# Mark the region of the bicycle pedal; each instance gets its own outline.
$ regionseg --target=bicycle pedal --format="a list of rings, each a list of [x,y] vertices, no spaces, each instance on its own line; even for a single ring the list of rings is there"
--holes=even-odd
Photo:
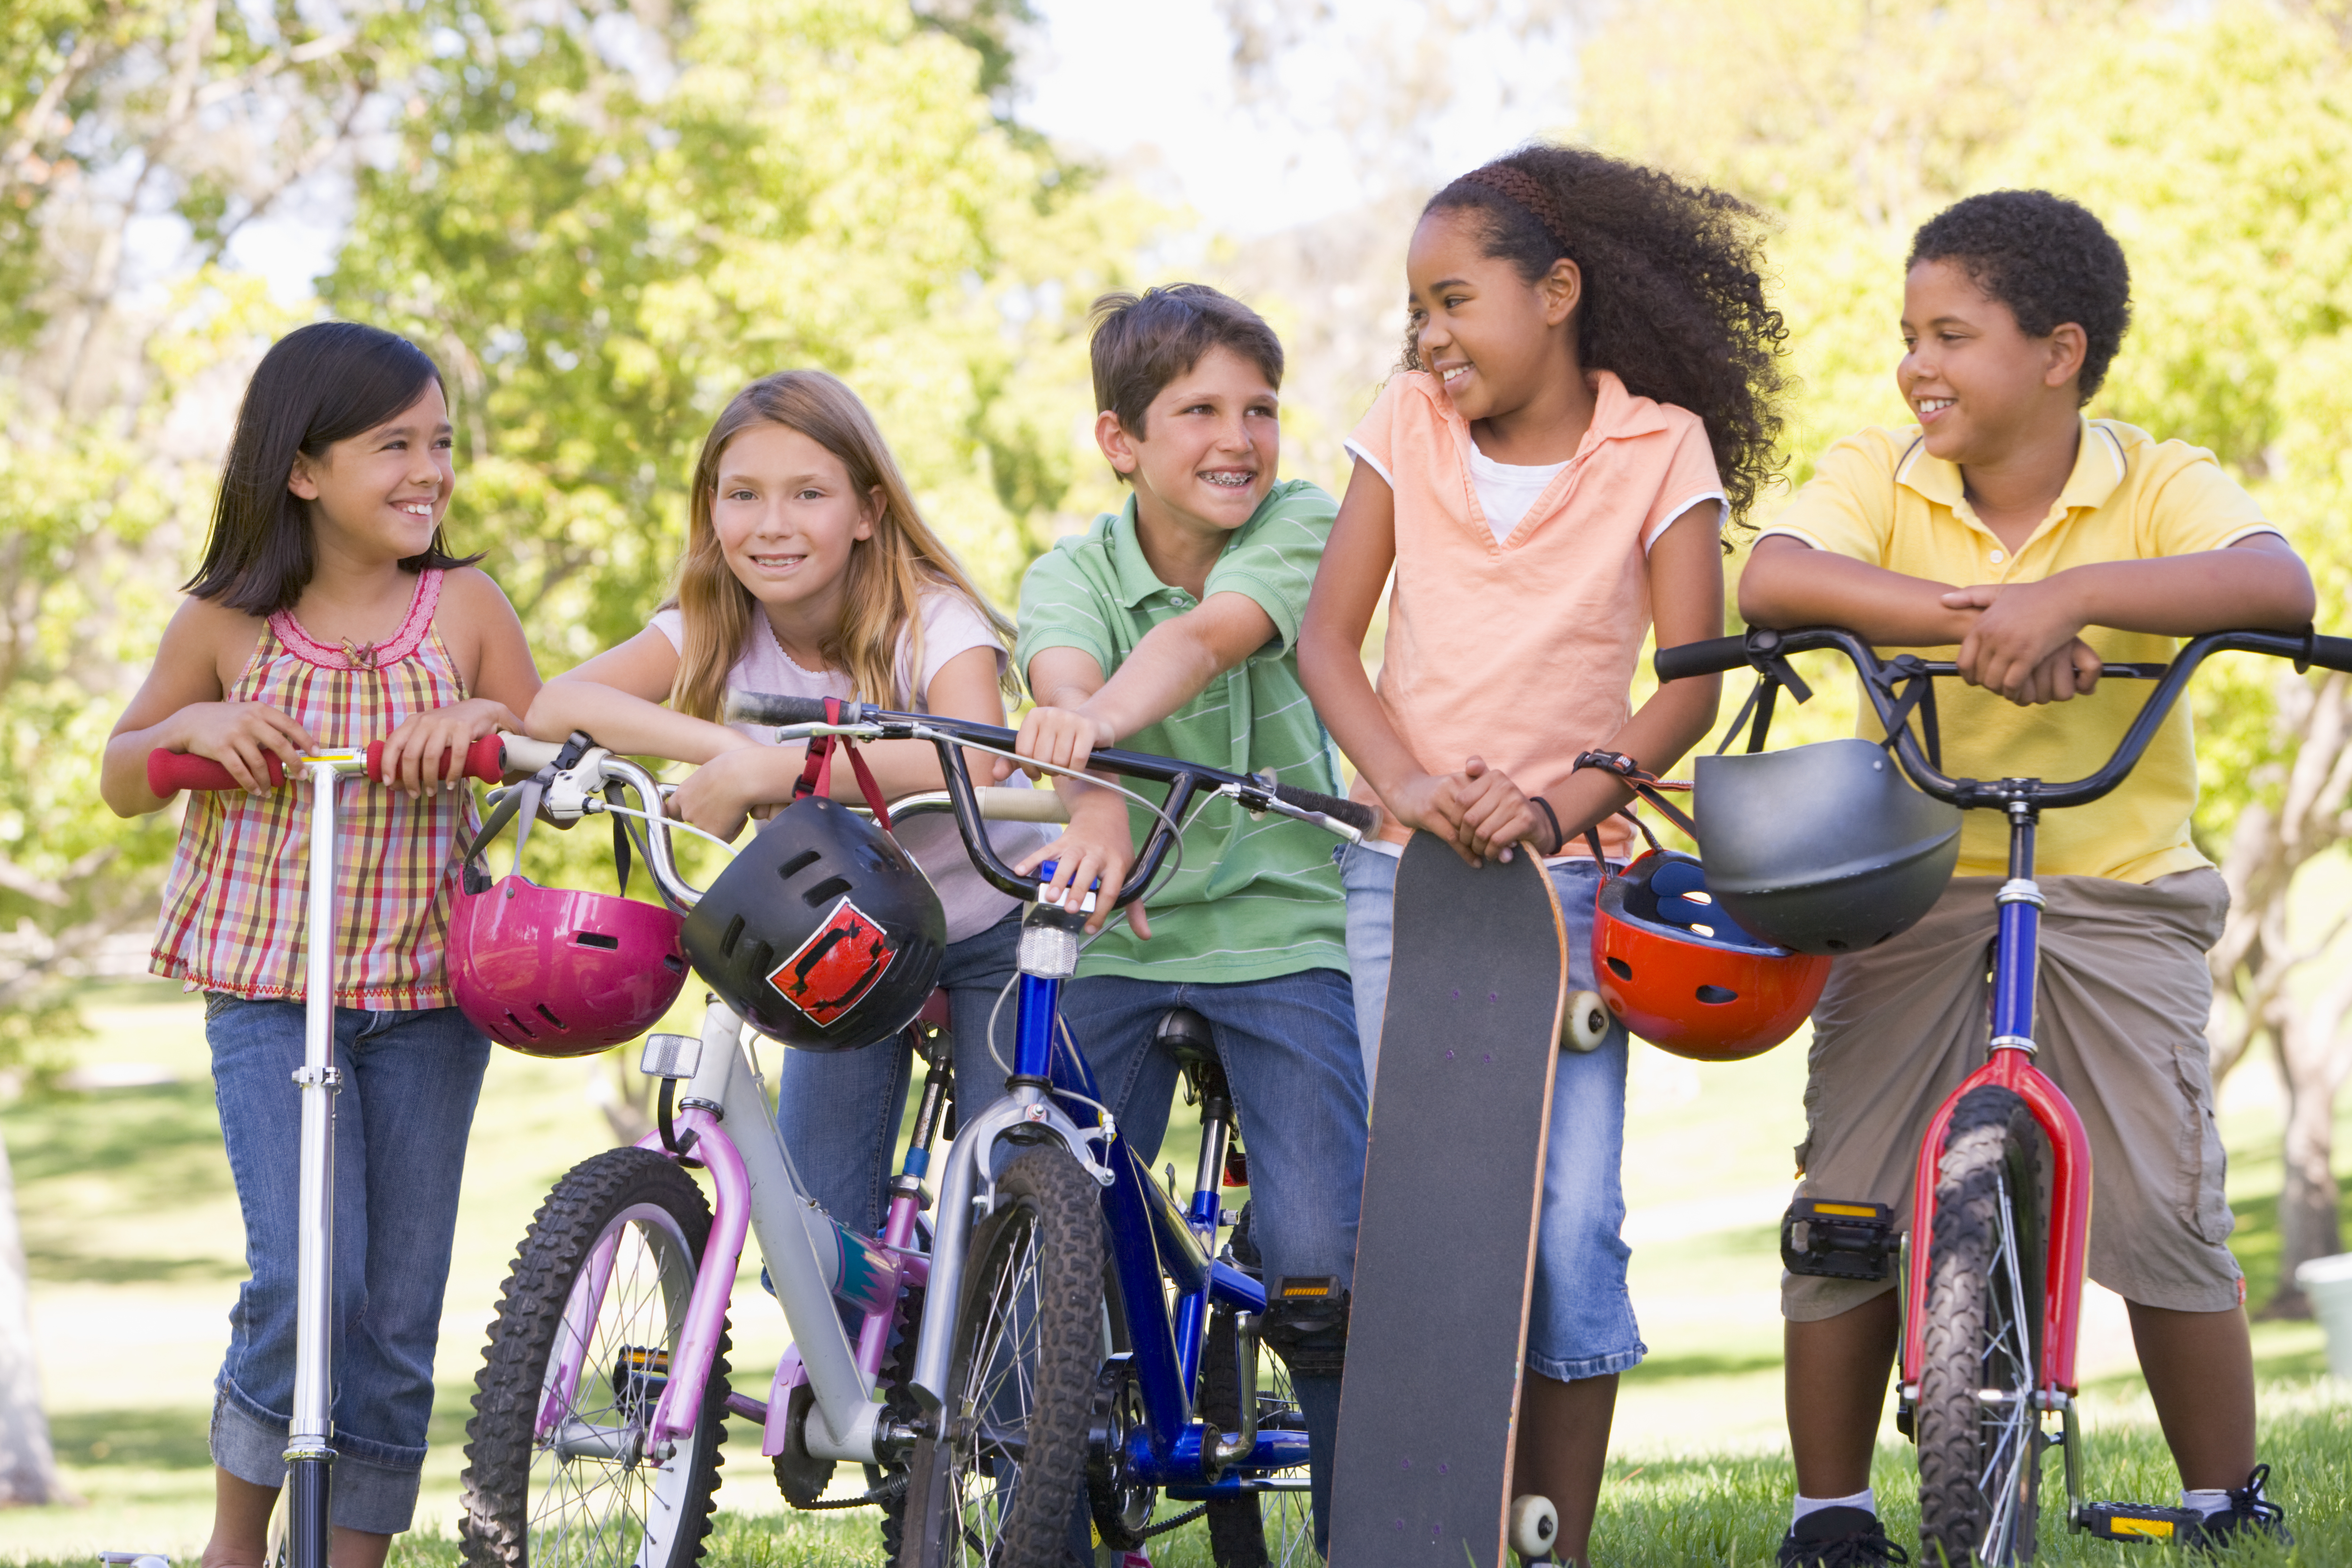
[[[2075,1529],[2098,1539],[2135,1543],[2179,1542],[2192,1539],[2204,1516],[2196,1510],[2114,1502],[2085,1502],[2078,1507],[2073,1521]]]
[[[1872,1280],[1887,1279],[1895,1247],[1890,1206],[1880,1203],[1841,1200],[1801,1199],[1791,1204],[1782,1218],[1780,1250],[1785,1266],[1792,1274]]]
[[[1229,1188],[1246,1188],[1249,1184],[1246,1153],[1239,1146],[1230,1146],[1226,1152],[1223,1173],[1223,1186]]]

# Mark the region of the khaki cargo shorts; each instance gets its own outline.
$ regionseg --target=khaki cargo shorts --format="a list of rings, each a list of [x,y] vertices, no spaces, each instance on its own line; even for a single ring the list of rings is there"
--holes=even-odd
[[[2088,1274],[2131,1302],[2185,1311],[2221,1311],[2241,1303],[2241,1272],[2226,1244],[2234,1220],[2224,1195],[2225,1156],[2217,1129],[2204,1029],[2211,1000],[2205,953],[2219,940],[2230,899],[2221,874],[2209,868],[2168,875],[2145,885],[2073,875],[2045,878],[2035,1062],[2077,1108],[2087,1133],[2094,1170]],[[1917,925],[1874,949],[1838,960],[1815,1012],[1805,1100],[1809,1136],[1797,1151],[1800,1197],[1875,1201],[1892,1205],[1898,1227],[1908,1227],[1916,1152],[1937,1106],[1985,1060],[1990,1031],[1988,973],[2000,878],[1957,878]],[[1826,1320],[1895,1288],[1895,1282],[1782,1275],[1782,1313],[1798,1321]]]

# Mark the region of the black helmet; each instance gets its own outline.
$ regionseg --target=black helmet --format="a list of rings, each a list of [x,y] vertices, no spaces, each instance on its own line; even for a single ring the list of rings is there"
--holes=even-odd
[[[1800,953],[1837,954],[1866,949],[1909,927],[1928,910],[1953,874],[1959,850],[1960,810],[1914,789],[1882,747],[1862,739],[1844,739],[1769,752],[1701,756],[1696,766],[1695,809],[1706,886],[1727,911],[1745,929]]]
[[[716,880],[686,921],[681,940],[696,971],[719,995],[758,1030],[792,1047],[819,1051],[854,1050],[889,1037],[910,1024],[933,988],[945,947],[945,921],[939,897],[923,873],[892,837],[831,799],[811,795],[782,809]]]

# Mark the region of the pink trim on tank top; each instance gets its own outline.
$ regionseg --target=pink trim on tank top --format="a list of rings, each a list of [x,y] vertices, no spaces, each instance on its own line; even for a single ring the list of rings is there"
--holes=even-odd
[[[431,626],[445,574],[440,568],[420,570],[405,617],[390,639],[360,649],[373,655],[369,659],[353,658],[347,644],[331,645],[313,637],[299,624],[290,609],[277,611],[268,619],[269,627],[282,647],[307,664],[335,670],[373,669],[395,663],[415,653]]]

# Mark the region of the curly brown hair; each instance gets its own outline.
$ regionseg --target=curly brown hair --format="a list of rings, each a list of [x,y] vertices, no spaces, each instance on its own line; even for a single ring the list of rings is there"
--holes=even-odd
[[[1782,422],[1777,406],[1788,382],[1780,360],[1788,329],[1767,301],[1761,268],[1762,214],[1733,195],[1580,147],[1534,142],[1454,180],[1430,200],[1423,214],[1475,209],[1486,220],[1486,255],[1508,261],[1532,285],[1565,255],[1583,275],[1576,346],[1583,368],[1614,372],[1629,393],[1690,410],[1704,423],[1733,518],[1742,518],[1786,460],[1777,450]],[[1407,331],[1404,367],[1420,369],[1414,336]]]

